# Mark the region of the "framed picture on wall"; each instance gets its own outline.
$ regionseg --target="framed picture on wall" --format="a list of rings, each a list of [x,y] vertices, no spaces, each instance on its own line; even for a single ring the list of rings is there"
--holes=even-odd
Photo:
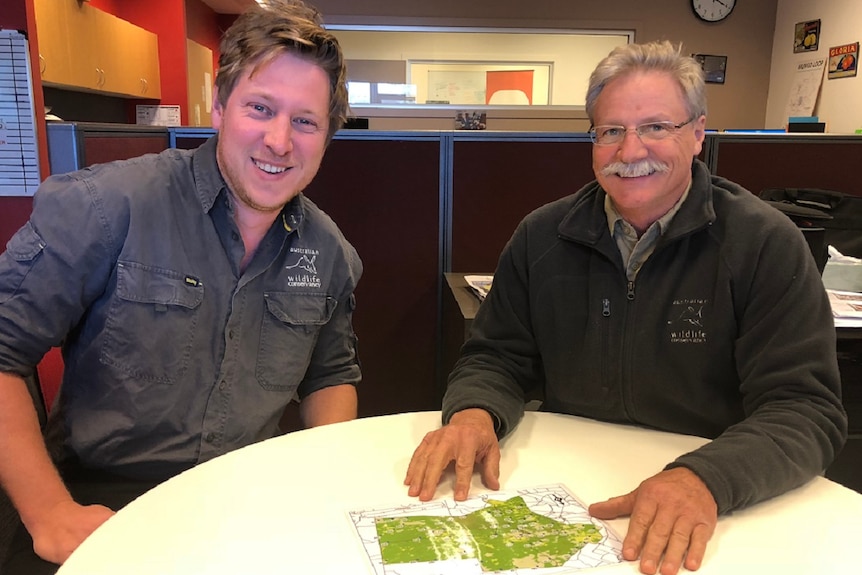
[[[794,44],[794,53],[807,52],[812,52],[818,49],[820,33],[820,19],[811,21],[800,22],[795,25]]]
[[[840,46],[829,48],[829,60],[827,74],[829,79],[856,76],[857,72],[859,45],[859,42]]]
[[[727,56],[717,55],[697,54],[693,54],[694,59],[699,63],[704,71],[706,83],[716,83],[723,84],[725,80],[727,61]]]

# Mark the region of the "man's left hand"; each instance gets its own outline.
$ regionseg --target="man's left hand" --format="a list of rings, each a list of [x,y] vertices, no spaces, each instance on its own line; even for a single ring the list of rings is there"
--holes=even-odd
[[[679,468],[663,471],[641,483],[635,491],[589,506],[590,514],[600,519],[612,519],[626,515],[630,516],[629,529],[623,543],[623,558],[632,562],[640,557],[640,572],[650,575],[656,574],[660,564],[660,575],[675,575],[683,564],[687,570],[697,570],[701,565],[707,544],[714,532],[717,522],[717,506],[711,493],[699,477],[687,468]]]

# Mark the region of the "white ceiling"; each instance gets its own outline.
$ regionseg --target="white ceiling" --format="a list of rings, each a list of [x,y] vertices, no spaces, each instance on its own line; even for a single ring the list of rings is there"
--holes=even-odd
[[[244,11],[249,5],[254,3],[255,0],[202,0],[204,4],[208,5],[214,12],[221,14],[238,14]]]

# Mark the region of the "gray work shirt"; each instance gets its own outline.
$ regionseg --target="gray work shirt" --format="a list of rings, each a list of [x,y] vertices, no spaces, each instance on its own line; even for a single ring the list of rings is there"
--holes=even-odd
[[[10,241],[0,259],[0,371],[26,375],[51,346],[64,345],[65,378],[49,423],[51,434],[61,437],[65,455],[75,455],[83,465],[142,479],[163,479],[223,453],[275,435],[286,404],[327,386],[358,383],[360,376],[352,320],[353,292],[363,269],[359,257],[331,219],[302,194],[284,208],[243,273],[239,271],[244,248],[232,215],[231,198],[216,164],[216,136],[194,151],[173,150],[48,178],[36,193],[31,218]]]
[[[616,209],[609,194],[605,196],[604,207],[610,231],[620,252],[628,281],[633,282],[644,263],[654,251],[659,240],[688,196],[691,185],[690,181],[685,191],[671,209],[648,227],[644,234],[639,237],[635,228],[622,217]]]

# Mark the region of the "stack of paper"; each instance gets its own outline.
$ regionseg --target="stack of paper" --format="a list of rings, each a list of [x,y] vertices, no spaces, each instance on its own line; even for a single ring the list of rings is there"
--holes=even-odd
[[[862,327],[862,293],[826,289],[830,302],[836,327]]]
[[[465,280],[470,288],[476,293],[480,300],[484,300],[491,288],[493,277],[492,275],[466,275]]]

